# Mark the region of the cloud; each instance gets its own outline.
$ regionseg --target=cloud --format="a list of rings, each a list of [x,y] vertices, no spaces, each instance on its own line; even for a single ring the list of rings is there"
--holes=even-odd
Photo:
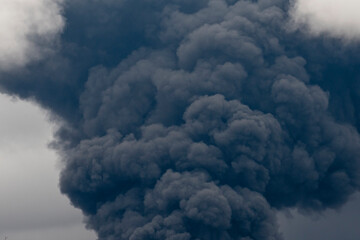
[[[327,34],[331,36],[350,40],[356,39],[360,39],[360,17],[359,12],[360,6],[360,2],[356,0],[295,0],[292,12],[292,17],[296,24],[305,24],[311,34],[317,35],[322,34]]]
[[[39,59],[45,54],[51,51],[53,42],[55,38],[62,30],[64,26],[64,20],[61,14],[62,9],[61,4],[61,0],[1,0],[0,17],[0,70],[9,70],[26,65],[30,61]]]

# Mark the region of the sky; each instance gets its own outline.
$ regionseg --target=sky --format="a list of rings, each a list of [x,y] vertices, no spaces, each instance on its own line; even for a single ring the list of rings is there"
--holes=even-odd
[[[196,239],[297,240],[334,239],[357,240],[360,234],[357,224],[360,213],[360,87],[360,19],[357,12],[360,4],[357,0],[201,0],[197,1],[179,0],[88,1],[74,0],[0,0],[0,159],[0,189],[2,197],[0,204],[0,237],[8,236],[9,240],[76,239],[80,240],[157,239],[191,240]]]
[[[359,1],[353,0],[346,0],[342,1],[336,0],[317,0],[313,1],[309,0],[294,1],[293,15],[294,21],[299,24],[307,24],[311,34],[317,35],[325,33],[333,37],[344,38],[349,41],[350,40],[358,39],[360,36],[360,28],[359,26],[360,18],[357,10],[360,6]]]
[[[23,66],[33,60],[39,59],[44,54],[52,50],[50,46],[52,45],[55,37],[64,28],[64,20],[61,15],[59,1],[49,0],[1,0],[2,7],[0,11],[0,27],[2,30],[0,34],[1,43],[0,50],[1,54],[0,61],[0,70],[4,71],[10,69]]]
[[[1,134],[0,155],[1,172],[0,177],[1,200],[0,205],[0,233],[1,239],[6,236],[10,239],[18,240],[63,239],[96,240],[95,234],[84,229],[81,212],[70,206],[69,201],[58,191],[58,176],[61,166],[58,155],[46,146],[51,142],[54,126],[49,120],[46,112],[33,103],[24,101],[1,94],[0,99],[0,130]]]
[[[295,210],[288,212],[280,212],[278,215],[280,223],[280,228],[284,234],[285,239],[292,239],[296,240],[307,239],[337,239],[356,240],[360,235],[360,231],[358,227],[360,208],[360,197],[358,193],[343,207],[339,210],[329,210],[321,214],[314,216],[304,215],[299,213]]]

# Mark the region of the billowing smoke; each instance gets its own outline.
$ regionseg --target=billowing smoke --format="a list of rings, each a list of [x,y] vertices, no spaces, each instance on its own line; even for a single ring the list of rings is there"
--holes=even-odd
[[[35,99],[61,119],[62,125],[54,144],[59,150],[65,164],[60,181],[61,191],[85,214],[87,226],[96,231],[100,240],[141,239],[193,240],[278,240],[283,238],[278,231],[275,213],[279,209],[294,207],[309,213],[340,207],[360,187],[359,84],[359,46],[341,46],[338,41],[324,38],[308,39],[302,32],[289,32],[289,2],[284,0],[260,0],[256,1],[234,0],[126,0],[90,1],[75,0],[67,3],[65,11],[68,25],[62,39],[62,48],[58,55],[39,63],[35,63],[22,71],[1,76],[1,83],[6,91]]]

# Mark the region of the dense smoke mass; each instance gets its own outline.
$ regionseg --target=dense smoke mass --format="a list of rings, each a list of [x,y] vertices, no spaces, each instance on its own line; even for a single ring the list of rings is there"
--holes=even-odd
[[[286,208],[298,208],[308,214],[342,206],[360,186],[360,109],[359,46],[354,43],[343,45],[341,41],[324,36],[310,37],[298,30],[292,30],[289,15],[290,2],[285,0],[198,0],[106,0],[73,0],[64,4],[64,12],[67,24],[57,53],[20,71],[0,74],[0,81],[3,91],[26,98],[33,98],[54,113],[54,118],[62,119],[55,146],[59,151],[65,165],[60,178],[61,191],[69,197],[74,206],[81,209],[86,217],[86,225],[97,232],[99,240],[140,240],[144,239],[171,240],[283,240],[278,230],[275,211]]]

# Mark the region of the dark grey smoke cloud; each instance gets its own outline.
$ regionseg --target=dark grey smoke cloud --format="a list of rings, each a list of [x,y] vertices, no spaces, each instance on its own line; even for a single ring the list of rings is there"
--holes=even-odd
[[[281,240],[275,214],[277,209],[294,207],[308,213],[341,207],[360,186],[360,126],[359,101],[358,46],[341,46],[338,41],[324,38],[310,39],[300,32],[288,32],[287,27],[289,2],[284,0],[238,1],[234,0],[168,1],[140,0],[76,1],[68,2],[65,10],[68,26],[62,38],[62,47],[59,53],[22,71],[1,76],[1,83],[6,92],[35,99],[63,120],[55,145],[60,150],[65,164],[60,181],[61,191],[68,196],[73,204],[85,213],[87,226],[97,232],[100,240],[141,239],[191,240],[196,239]]]

